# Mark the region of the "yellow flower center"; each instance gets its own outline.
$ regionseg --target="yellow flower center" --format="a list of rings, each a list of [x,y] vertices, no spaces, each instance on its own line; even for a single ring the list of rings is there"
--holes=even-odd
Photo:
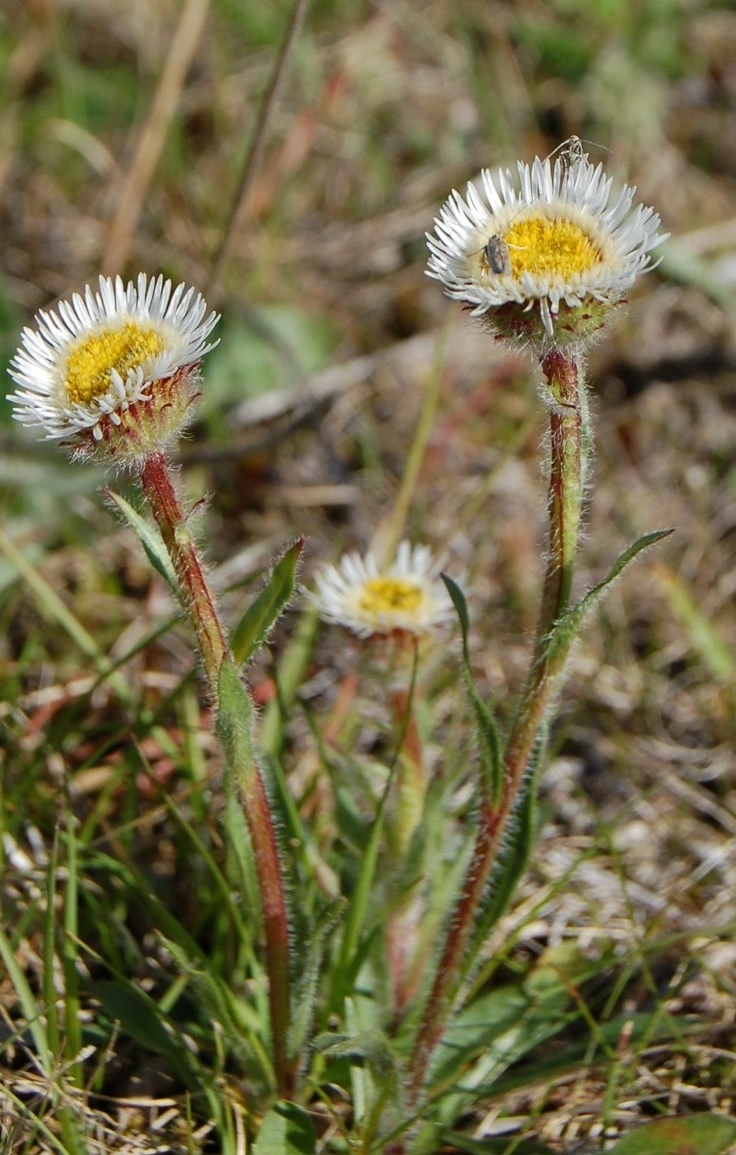
[[[110,385],[111,370],[117,370],[124,382],[129,370],[137,367],[163,351],[165,343],[160,333],[152,326],[130,320],[119,328],[107,329],[85,337],[71,347],[66,357],[65,376],[66,395],[69,403],[85,405],[108,392]]]
[[[602,261],[603,255],[599,247],[585,230],[576,222],[559,217],[550,218],[536,215],[515,222],[503,233],[503,240],[508,247],[513,276],[519,278],[525,271],[537,276],[552,277],[565,282],[575,275],[585,273]]]
[[[367,615],[378,617],[382,614],[401,613],[414,614],[418,609],[422,600],[422,590],[415,585],[403,579],[388,577],[378,577],[365,582],[359,600],[359,609]]]

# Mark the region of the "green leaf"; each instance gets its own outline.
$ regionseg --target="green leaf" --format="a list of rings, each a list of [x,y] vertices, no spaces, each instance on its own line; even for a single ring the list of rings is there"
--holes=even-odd
[[[157,572],[164,578],[174,591],[178,593],[178,583],[171,560],[158,531],[150,524],[120,495],[109,489],[101,491],[116,505],[138,537],[149,560]]]
[[[681,1118],[661,1118],[628,1133],[609,1151],[609,1155],[720,1155],[728,1150],[736,1141],[736,1120],[722,1116],[702,1114]]]
[[[257,787],[256,778],[258,771],[252,736],[253,707],[252,702],[233,662],[226,659],[221,665],[218,682],[216,731],[223,748],[226,766],[224,781],[225,807],[225,826],[228,850],[237,869],[241,894],[251,913],[249,917],[257,927],[262,914],[260,890],[251,835],[245,812],[253,789]]]
[[[394,1057],[387,1039],[379,1030],[366,1030],[353,1035],[326,1033],[316,1037],[312,1044],[317,1051],[331,1058],[346,1058],[354,1064],[368,1067],[378,1078],[385,1079],[395,1071]]]
[[[139,988],[130,983],[101,980],[91,984],[92,992],[112,1019],[118,1022],[124,1033],[148,1051],[163,1055],[175,1071],[188,1085],[192,1086],[192,1074],[185,1043],[166,1027],[167,1018],[154,1000]]]
[[[259,746],[268,753],[277,754],[283,742],[284,734],[284,722],[303,682],[309,665],[320,620],[315,606],[309,606],[301,615],[299,621],[291,631],[291,638],[285,651],[280,660],[277,674],[278,694],[267,706],[261,717],[258,736]]]
[[[15,945],[5,933],[0,923],[0,958],[5,965],[6,973],[22,1011],[44,1073],[50,1076],[54,1068],[54,1057],[49,1046],[49,1039],[43,1023],[43,1018],[35,996],[22,967],[15,956]]]
[[[370,829],[370,835],[362,859],[359,873],[351,895],[336,966],[333,971],[334,982],[331,1005],[334,1009],[341,1009],[342,1001],[348,993],[352,981],[357,973],[358,964],[362,954],[360,943],[361,934],[364,930],[373,894],[373,883],[378,863],[387,802],[395,771],[395,765],[389,771],[385,786]]]
[[[467,641],[469,630],[469,616],[467,608],[467,603],[463,592],[457,583],[444,572],[441,576],[456,611],[461,629],[464,653],[467,659],[468,654]]]
[[[216,728],[225,755],[226,769],[224,781],[225,805],[225,825],[228,849],[237,865],[241,891],[256,921],[261,917],[260,893],[251,836],[244,812],[244,806],[254,783],[257,771],[252,738],[252,723],[253,709],[250,697],[242,683],[233,662],[226,660],[221,665],[218,683],[218,706]]]
[[[294,1103],[280,1101],[275,1104],[264,1117],[256,1140],[252,1149],[254,1155],[313,1155],[316,1149],[316,1135],[311,1119],[305,1110]]]
[[[247,776],[255,772],[252,733],[253,706],[249,695],[241,682],[234,664],[226,659],[221,665],[218,683],[216,731],[223,746],[230,772],[238,772]]]
[[[304,544],[304,539],[300,537],[284,554],[274,567],[267,585],[259,594],[243,615],[233,631],[232,650],[237,663],[244,665],[261,645],[291,599],[294,593],[297,568]]]
[[[320,993],[320,985],[326,942],[339,924],[344,914],[344,899],[330,903],[308,926],[300,961],[300,973],[295,984],[290,1039],[291,1053],[302,1054],[306,1049],[314,1018],[315,1006]]]
[[[673,533],[673,528],[646,534],[640,538],[621,554],[603,581],[596,585],[562,616],[552,630],[549,640],[549,658],[551,663],[563,663],[586,615],[603,596],[612,584],[641,552]]]
[[[507,985],[481,995],[460,1011],[442,1039],[430,1073],[433,1092],[445,1090],[440,1109],[443,1122],[452,1124],[469,1103],[486,1094],[503,1074],[547,1040],[561,1034],[569,1024],[579,1018],[582,1012],[571,995],[571,989],[601,971],[604,960],[587,960],[572,943],[546,952],[522,983]],[[534,1062],[530,1059],[525,1077],[532,1082]],[[604,1042],[602,1031],[596,1041]]]
[[[502,1038],[519,1025],[531,1004],[530,996],[518,985],[505,985],[482,995],[460,1011],[443,1036],[432,1065],[432,1084],[452,1086],[480,1052],[484,1052],[493,1046],[495,1040]]]
[[[494,806],[499,802],[503,786],[503,772],[498,731],[492,712],[478,691],[472,674],[468,644],[469,618],[465,597],[459,586],[446,574],[441,574],[442,578],[457,613],[462,636],[464,672],[467,691],[469,695],[475,718],[481,765],[482,781],[485,795]]]
[[[503,1073],[493,1072],[488,1082],[479,1082],[475,1089],[475,1099],[491,1094],[499,1099],[520,1089],[544,1084],[549,1085],[566,1074],[589,1069],[591,1063],[604,1065],[616,1061],[616,1048],[620,1042],[622,1031],[626,1031],[632,1045],[676,1039],[680,1042],[689,1031],[697,1031],[696,1024],[661,1015],[659,1009],[652,1014],[646,1013],[621,1016],[613,1020],[597,1024],[597,1032],[584,1035],[572,1043],[566,1044],[563,1037],[555,1046],[541,1050],[526,1062],[511,1066]],[[571,1021],[571,1016],[566,1016],[560,1024],[560,1032],[564,1030],[565,1022]]]
[[[498,1137],[491,1137],[478,1140],[454,1131],[443,1131],[443,1138],[446,1145],[445,1150],[451,1148],[456,1151],[468,1152],[472,1155],[504,1155],[511,1150],[517,1155],[553,1155],[552,1149],[537,1141],[530,1141],[512,1142],[512,1136]]]
[[[364,813],[355,794],[355,783],[360,781],[360,768],[349,761],[345,769],[346,774],[350,774],[354,767],[354,776],[351,789],[332,775],[334,799],[334,819],[339,835],[351,850],[355,850],[361,859],[369,842],[372,831],[372,825],[366,822]]]

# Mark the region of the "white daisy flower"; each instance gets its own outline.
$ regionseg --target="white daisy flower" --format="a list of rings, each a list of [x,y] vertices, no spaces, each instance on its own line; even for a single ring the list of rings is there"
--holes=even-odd
[[[218,343],[206,341],[219,319],[196,290],[181,284],[172,290],[171,281],[139,274],[135,283],[100,276],[96,293],[90,286],[48,312],[40,311],[35,318],[37,329],[24,328],[19,349],[8,369],[18,389],[8,397],[14,406],[14,417],[23,424],[42,428],[49,439],[67,438],[80,451],[96,448],[95,443],[108,443],[108,450],[132,457],[158,447],[180,430],[196,391],[199,362]]]
[[[426,234],[430,253],[427,275],[442,282],[448,295],[472,306],[472,315],[483,316],[496,309],[494,320],[503,335],[530,340],[544,347],[586,340],[601,327],[607,307],[621,301],[639,274],[653,267],[651,251],[667,237],[658,233],[660,218],[652,208],[634,204],[635,188],[626,186],[614,192],[612,179],[604,175],[602,165],[593,166],[574,137],[556,160],[536,158],[531,165],[518,162],[518,179],[507,169],[481,172],[477,183],[468,183],[465,199],[454,190],[436,218],[434,234]]]
[[[425,546],[411,546],[408,541],[399,544],[395,562],[382,568],[370,552],[363,558],[355,552],[344,555],[338,564],[325,566],[315,577],[316,592],[307,594],[325,621],[345,626],[361,637],[403,632],[419,636],[425,635],[452,618],[454,611],[446,588],[438,576],[440,565],[433,560],[430,549]]]

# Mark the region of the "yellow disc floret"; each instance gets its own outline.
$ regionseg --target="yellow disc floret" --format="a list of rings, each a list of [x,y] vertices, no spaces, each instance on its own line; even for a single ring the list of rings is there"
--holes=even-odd
[[[526,272],[536,276],[559,278],[560,281],[568,281],[576,275],[585,274],[601,262],[603,255],[600,248],[586,231],[575,221],[556,216],[550,218],[536,214],[514,222],[503,234],[503,239],[508,248],[513,276],[519,277]]]
[[[150,325],[130,321],[118,328],[106,328],[81,339],[70,348],[66,357],[64,380],[67,399],[70,404],[86,405],[109,391],[111,383],[111,371],[115,369],[124,382],[130,370],[144,365],[165,350],[165,343],[160,331]]]
[[[367,580],[360,591],[359,607],[362,612],[377,619],[382,614],[406,613],[410,615],[416,613],[422,602],[422,590],[410,582],[400,578],[388,577],[379,577]]]

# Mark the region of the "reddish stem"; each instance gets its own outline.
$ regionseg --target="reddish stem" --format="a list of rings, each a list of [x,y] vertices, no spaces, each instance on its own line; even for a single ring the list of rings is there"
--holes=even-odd
[[[541,365],[548,383],[551,399],[550,422],[550,475],[548,505],[550,533],[550,546],[539,618],[538,635],[545,636],[554,622],[567,608],[569,603],[582,508],[583,464],[583,414],[577,361],[559,350],[553,350],[542,360]]]
[[[537,635],[527,682],[505,749],[501,798],[495,806],[488,797],[481,801],[475,844],[465,883],[448,928],[444,946],[408,1068],[407,1106],[412,1111],[417,1104],[432,1056],[444,1033],[447,1017],[458,987],[466,954],[491,871],[498,855],[564,660],[559,651],[553,663],[547,641],[555,623],[568,607],[581,517],[583,486],[583,417],[576,359],[557,349],[541,361],[552,399],[550,418],[551,441],[549,491],[549,558],[545,576]]]
[[[170,475],[168,464],[163,454],[157,453],[146,456],[141,469],[141,483],[175,570],[180,586],[180,592],[196,634],[206,673],[211,686],[216,693],[220,666],[228,651],[228,645],[204,573],[195,542],[186,525],[186,520]]]
[[[265,786],[257,764],[253,761],[249,768],[239,768],[239,779],[245,804],[244,808],[255,855],[255,863],[263,912],[267,967],[269,978],[269,1003],[274,1054],[274,1068],[278,1093],[283,1098],[292,1099],[295,1088],[295,1073],[288,1054],[287,1043],[290,1015],[290,982],[289,925],[277,839]]]
[[[246,764],[233,766],[240,789],[253,848],[263,913],[275,1074],[278,1093],[287,1099],[293,1095],[295,1079],[287,1048],[290,1007],[288,920],[279,850],[268,798],[255,757],[251,755]],[[141,482],[176,573],[180,595],[190,617],[212,692],[218,699],[220,671],[223,662],[233,660],[204,572],[196,546],[170,475],[168,464],[162,453],[147,456],[141,468]]]

